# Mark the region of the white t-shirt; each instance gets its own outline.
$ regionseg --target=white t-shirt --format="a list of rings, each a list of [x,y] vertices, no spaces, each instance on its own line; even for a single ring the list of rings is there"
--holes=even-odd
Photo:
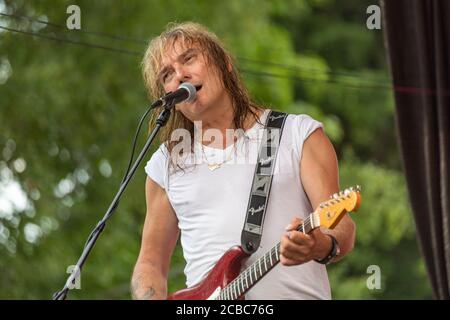
[[[236,143],[223,150],[203,146],[196,140],[194,144],[195,160],[187,157],[182,170],[174,170],[169,163],[167,148],[162,144],[147,163],[145,170],[148,176],[166,190],[170,202],[178,218],[178,226],[181,232],[181,242],[186,263],[184,271],[187,279],[186,283],[187,287],[194,286],[205,277],[224,253],[233,246],[241,244],[241,238],[256,161],[264,126],[256,122]],[[278,152],[269,200],[264,223],[260,248],[243,263],[243,270],[278,243],[285,232],[285,228],[293,217],[306,218],[313,210],[302,186],[299,170],[303,144],[306,138],[323,124],[306,115],[289,115],[286,120]],[[325,266],[312,261],[298,266],[284,266],[279,263],[252,288],[246,294],[246,299],[331,299],[331,293]],[[229,160],[219,168],[212,172],[206,163],[221,162],[225,160]],[[260,119],[264,125],[269,110],[265,110]]]

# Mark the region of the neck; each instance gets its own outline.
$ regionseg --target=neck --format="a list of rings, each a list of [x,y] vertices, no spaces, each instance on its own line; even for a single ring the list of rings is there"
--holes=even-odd
[[[196,120],[201,122],[201,128],[204,132],[210,129],[217,129],[224,133],[226,129],[232,129],[234,126],[233,122],[234,118],[234,109],[231,103],[211,108],[201,119]]]
[[[204,117],[198,122],[194,122],[197,131],[199,135],[198,137],[204,145],[216,148],[226,148],[228,144],[233,143],[233,138],[230,134],[234,126],[234,111],[231,106],[230,108],[219,109],[215,112],[211,112],[211,113]]]

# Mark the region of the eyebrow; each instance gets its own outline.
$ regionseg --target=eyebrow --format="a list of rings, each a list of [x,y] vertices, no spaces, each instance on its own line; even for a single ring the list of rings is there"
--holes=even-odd
[[[184,58],[188,55],[194,52],[197,52],[198,50],[194,48],[190,48],[178,56],[176,60],[178,61]],[[159,72],[158,77],[158,79],[161,79],[164,74],[171,68],[170,66],[166,66]]]

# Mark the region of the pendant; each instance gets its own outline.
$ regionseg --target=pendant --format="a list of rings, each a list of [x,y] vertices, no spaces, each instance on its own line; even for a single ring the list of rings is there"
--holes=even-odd
[[[219,168],[220,168],[221,164],[208,164],[208,167],[210,171],[213,171]]]

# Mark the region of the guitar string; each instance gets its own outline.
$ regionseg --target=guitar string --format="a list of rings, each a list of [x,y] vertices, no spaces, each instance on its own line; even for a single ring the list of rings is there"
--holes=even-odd
[[[227,290],[230,290],[231,296],[233,299],[232,290],[233,288],[235,293],[237,289],[236,299],[248,290],[256,282],[260,280],[264,274],[271,270],[279,261],[279,257],[280,243],[272,248],[265,254],[248,267],[236,278],[225,287],[219,295],[219,298],[223,293],[225,296]],[[312,227],[311,221],[312,217],[312,213],[305,220],[297,229],[299,232],[300,227],[304,227],[303,233],[308,233],[311,231]],[[256,272],[257,272],[256,267],[259,263],[259,267],[261,276],[258,279]],[[251,277],[252,267],[255,271],[254,273],[255,282],[253,282]],[[262,261],[266,267],[264,273],[262,271]],[[244,287],[244,279],[246,283],[250,283],[250,286]],[[243,290],[240,291],[239,284],[241,284]],[[275,253],[274,260],[272,258]],[[273,263],[269,262],[271,261],[276,261]],[[267,262],[269,266],[267,269]]]

